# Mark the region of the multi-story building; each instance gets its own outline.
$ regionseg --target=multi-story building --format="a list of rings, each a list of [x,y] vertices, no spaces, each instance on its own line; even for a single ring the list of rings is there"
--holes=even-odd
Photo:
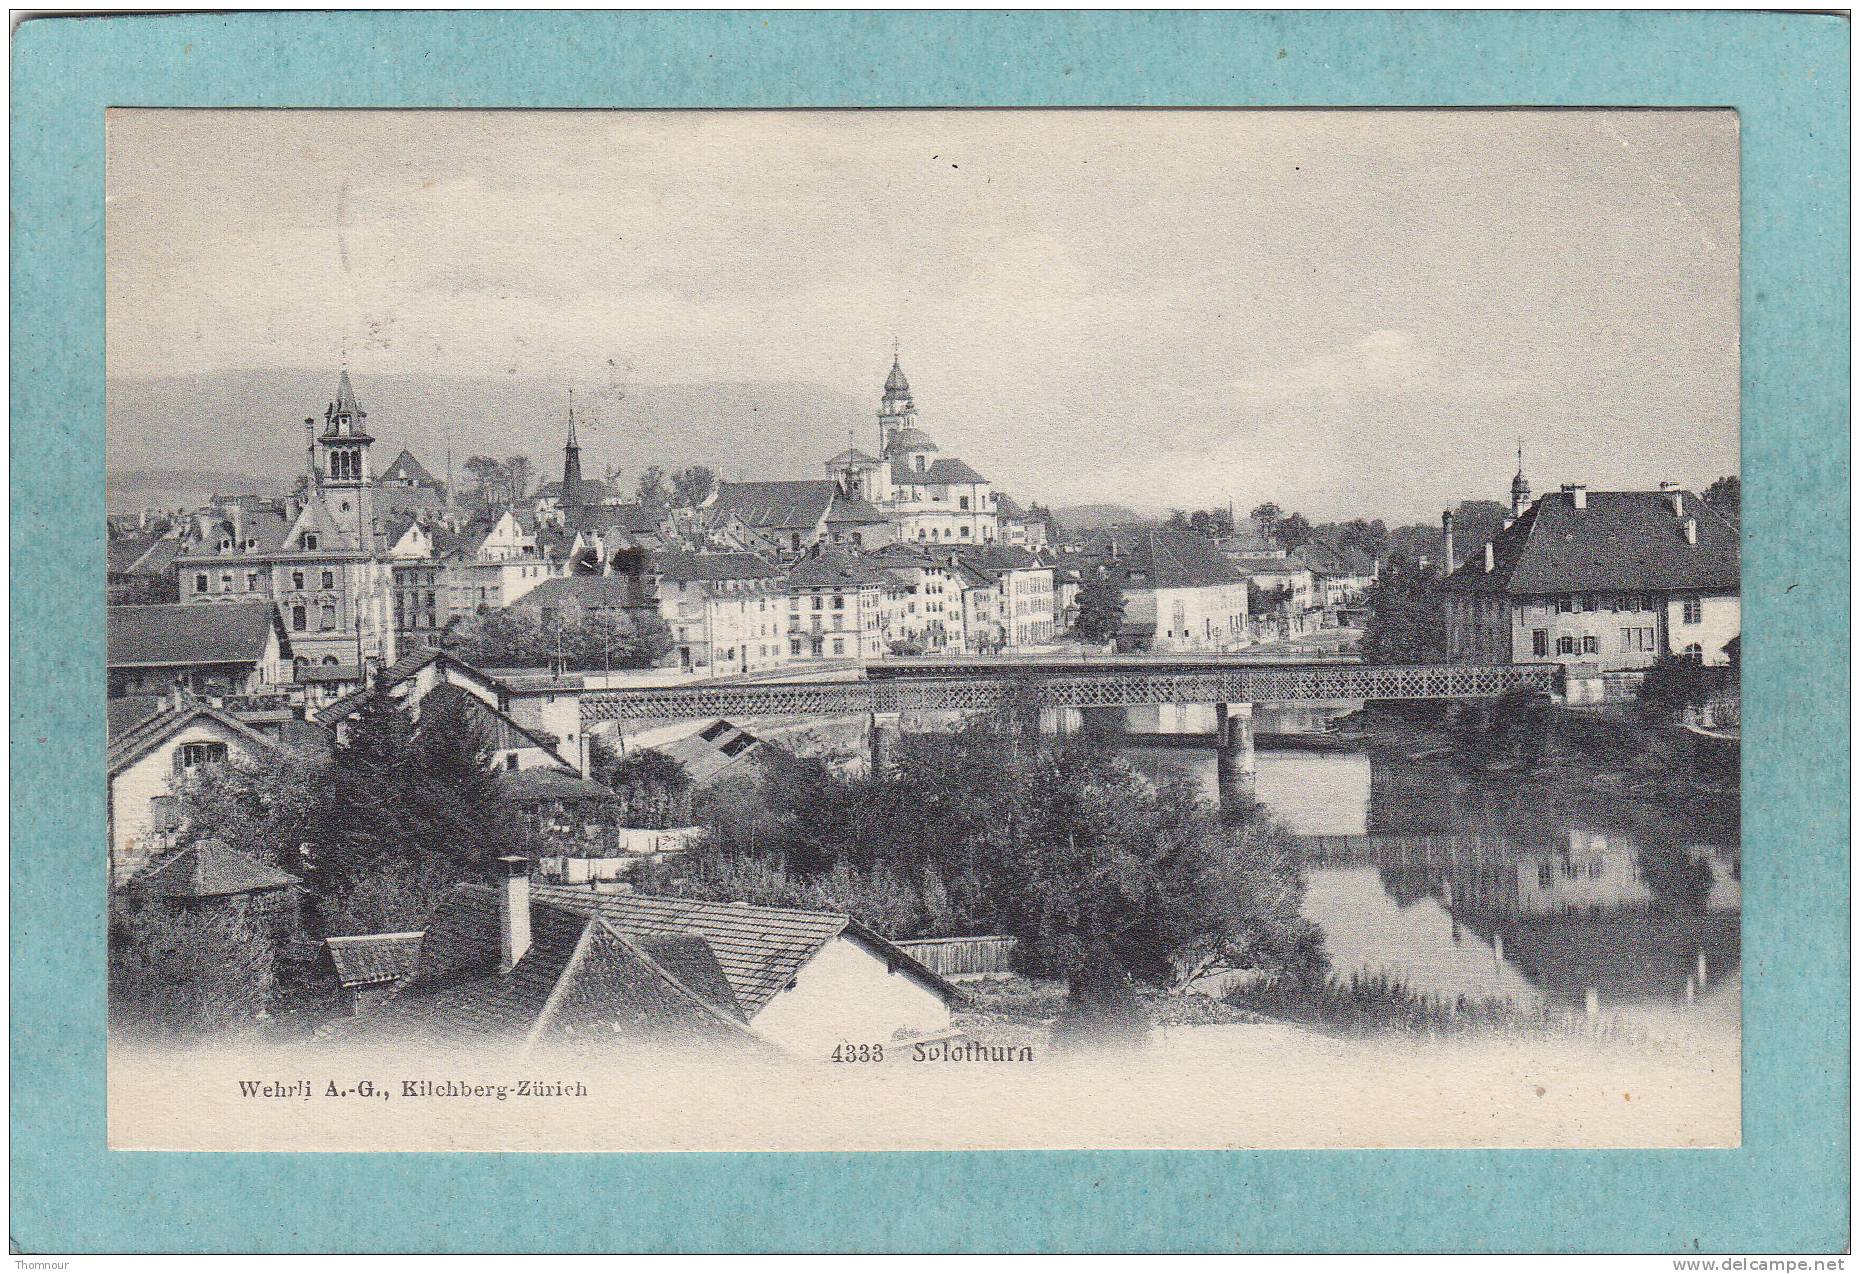
[[[656,600],[660,615],[671,631],[673,646],[668,658],[684,669],[711,677],[758,672],[779,666],[788,659],[783,619],[784,577],[780,566],[752,554],[739,552],[705,553],[669,549],[653,555],[644,575],[646,596]]]
[[[1172,651],[1233,650],[1248,646],[1248,578],[1242,569],[1206,537],[1198,533],[1116,529],[1092,537],[1076,564],[1082,584],[1101,579],[1116,583],[1125,598],[1124,621],[1117,641],[1122,648]]]
[[[392,608],[392,579],[369,461],[370,436],[345,369],[335,398],[325,410],[322,434],[316,434],[314,420],[306,419],[308,472],[302,494],[288,502],[238,496],[221,499],[199,517],[175,563],[182,605],[197,605],[266,598],[279,608],[299,669],[313,665],[348,669],[358,678],[366,666],[392,663],[397,650]]]
[[[865,559],[829,547],[800,561],[789,571],[786,588],[788,657],[792,661],[817,660],[864,660],[880,657],[886,648],[883,621],[885,577],[881,570]]]
[[[1467,554],[1463,564],[1442,582],[1448,654],[1455,661],[1478,663],[1554,662],[1604,673],[1643,670],[1668,653],[1713,666],[1731,661],[1727,646],[1741,631],[1739,531],[1691,492],[1666,484],[1654,491],[1590,491],[1582,484],[1568,484],[1522,507],[1489,542]]]
[[[966,651],[960,569],[922,546],[900,544],[871,555],[869,560],[886,578],[881,626],[887,649],[895,643],[905,643],[927,654],[960,654]]]

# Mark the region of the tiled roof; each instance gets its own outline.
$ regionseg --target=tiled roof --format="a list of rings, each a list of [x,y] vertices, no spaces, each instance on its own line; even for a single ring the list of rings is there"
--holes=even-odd
[[[212,841],[205,841],[177,853],[142,874],[136,882],[139,887],[161,896],[195,899],[222,897],[294,886],[301,883],[299,878],[272,865]]]
[[[164,699],[158,695],[139,695],[106,700],[107,737],[113,743],[132,729],[163,711]]]
[[[1599,491],[1586,493],[1585,508],[1577,509],[1571,492],[1557,491],[1541,496],[1516,522],[1493,537],[1494,570],[1485,572],[1482,546],[1473,546],[1464,564],[1443,582],[1443,587],[1459,591],[1521,595],[1544,595],[1571,592],[1713,591],[1734,592],[1741,586],[1738,530],[1690,491]],[[1684,530],[1687,519],[1695,520],[1697,544],[1688,544]],[[1681,500],[1684,514],[1675,514],[1669,502],[1675,496]]]
[[[858,587],[883,583],[883,577],[879,570],[867,561],[838,550],[828,549],[817,555],[805,558],[795,564],[788,576],[790,585],[802,587]]]
[[[597,1046],[667,1037],[723,1042],[748,1040],[739,1005],[717,992],[725,980],[689,943],[657,944],[657,953],[588,911],[552,905],[545,889],[532,892],[530,947],[510,972],[499,972],[501,919],[498,892],[482,884],[456,886],[436,910],[422,938],[414,974],[365,1023],[370,1030],[399,1035],[454,1040],[473,1037],[513,1042],[547,1036],[556,1042],[580,1038]]]
[[[271,601],[258,600],[220,603],[132,605],[107,608],[107,664],[111,667],[146,667],[257,663],[264,655],[268,639],[279,622]]]
[[[874,524],[889,521],[887,515],[863,499],[841,495],[836,495],[827,519],[830,524]]]
[[[971,483],[986,483],[987,479],[959,458],[945,457],[933,461],[922,471],[914,470],[901,460],[892,461],[892,482],[897,485],[945,485]]]
[[[1246,556],[1230,553],[1226,555],[1228,562],[1243,575],[1249,577],[1261,576],[1292,575],[1311,572],[1311,567],[1298,557]]]
[[[621,504],[583,504],[577,508],[573,524],[577,529],[596,530],[620,529],[634,535],[644,535],[657,533],[665,516],[664,511],[635,501]]]
[[[745,1012],[752,1017],[782,992],[816,952],[846,931],[897,967],[903,967],[950,998],[959,998],[961,992],[890,942],[842,914],[630,893],[593,893],[563,886],[543,886],[534,893],[554,905],[599,915],[618,932],[641,941],[669,935],[690,935],[705,939]]]
[[[576,489],[576,500],[582,503],[595,503],[610,499],[620,493],[612,484],[602,479],[585,477],[580,479]],[[545,483],[528,497],[532,502],[562,499],[563,484],[559,479]]]
[[[696,553],[680,550],[662,550],[652,553],[649,570],[665,579],[677,581],[711,581],[741,579],[773,579],[782,575],[779,567],[751,553],[735,552]]]
[[[1081,567],[1081,575],[1095,578],[1101,573],[1124,586],[1143,589],[1209,587],[1241,582],[1245,575],[1208,538],[1196,533],[1147,530],[1135,533],[1120,531],[1098,533],[1087,543],[1087,563]]]
[[[539,899],[586,914],[598,913],[620,932],[635,939],[653,939],[671,936],[698,936],[707,942],[742,1008],[752,1017],[784,990],[802,966],[846,928],[848,918],[843,915],[638,894],[596,894],[567,887],[543,886],[534,891]]]
[[[327,938],[325,944],[332,959],[339,984],[345,989],[399,981],[411,975],[416,968],[423,931],[349,935]]]
[[[813,528],[819,525],[831,507],[837,487],[830,479],[720,483],[712,509],[721,514],[733,514],[749,527],[792,530]]]
[[[1006,494],[996,492],[996,511],[998,516],[1002,518],[1020,518],[1025,516],[1025,510],[1016,501]]]
[[[558,605],[566,601],[572,601],[590,609],[618,609],[632,606],[633,582],[623,576],[579,574],[558,577],[545,580],[513,603],[513,607],[537,607]]]
[[[535,768],[527,770],[498,772],[498,784],[503,793],[512,800],[522,802],[550,800],[589,801],[617,805],[622,799],[614,790],[577,774],[546,768]]]
[[[124,727],[121,734],[113,734],[108,743],[107,772],[113,777],[131,763],[197,719],[210,718],[229,733],[257,750],[270,751],[276,748],[275,742],[230,714],[203,701],[186,699],[177,708],[156,713]]]
[[[691,735],[660,746],[657,750],[679,762],[695,786],[702,786],[711,782],[726,770],[755,755],[766,746],[759,737],[724,720],[717,720]]]

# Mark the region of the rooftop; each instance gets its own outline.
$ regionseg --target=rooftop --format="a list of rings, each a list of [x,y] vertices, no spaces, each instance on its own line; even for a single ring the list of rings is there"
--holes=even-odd
[[[107,666],[117,668],[183,666],[214,664],[255,664],[264,657],[271,634],[282,627],[271,602],[262,600],[221,603],[134,605],[107,608]]]
[[[1517,595],[1545,595],[1569,592],[1737,591],[1741,583],[1738,529],[1689,491],[1586,491],[1583,508],[1576,508],[1574,493],[1566,490],[1542,495],[1514,524],[1492,537],[1494,570],[1485,571],[1483,554],[1476,549],[1442,586],[1455,591]],[[1695,525],[1697,543],[1688,543],[1684,530],[1689,519]],[[1675,499],[1683,511],[1673,511]]]

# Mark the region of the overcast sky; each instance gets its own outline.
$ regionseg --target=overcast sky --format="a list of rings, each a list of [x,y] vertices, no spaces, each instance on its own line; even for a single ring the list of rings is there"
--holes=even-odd
[[[1503,495],[1520,435],[1534,484],[1649,485],[1668,477],[1699,487],[1738,466],[1738,141],[1731,112],[352,112],[126,111],[109,116],[108,367],[113,377],[335,365],[345,347],[358,382],[371,372],[554,375],[593,391],[605,383],[805,381],[876,400],[895,336],[929,433],[1024,498],[1185,506],[1270,499],[1313,516],[1433,517],[1446,499]],[[779,476],[814,476],[863,419],[821,421],[819,449]],[[512,441],[546,457],[556,438]]]

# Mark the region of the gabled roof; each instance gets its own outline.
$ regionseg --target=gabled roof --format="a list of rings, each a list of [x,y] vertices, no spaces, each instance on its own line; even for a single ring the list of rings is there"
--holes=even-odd
[[[617,528],[633,535],[657,534],[667,515],[666,510],[634,501],[620,504],[580,504],[577,508],[571,525],[580,530],[608,530]]]
[[[423,931],[365,934],[331,937],[324,941],[333,963],[339,984],[344,989],[395,982],[410,976],[416,968]]]
[[[836,494],[827,518],[828,524],[874,524],[889,521],[887,515],[863,499]]]
[[[829,548],[795,563],[788,575],[789,584],[801,587],[860,587],[884,583],[882,572],[869,562],[839,550]]]
[[[694,786],[702,786],[714,781],[725,771],[755,756],[768,746],[757,736],[725,720],[716,720],[691,735],[660,746],[656,749],[680,763]]]
[[[999,518],[1023,518],[1027,513],[1015,500],[1005,493],[996,492],[996,511]]]
[[[1492,537],[1494,569],[1487,573],[1480,545],[1442,585],[1449,590],[1514,595],[1546,595],[1570,592],[1737,591],[1741,583],[1738,530],[1690,491],[1587,491],[1584,509],[1575,508],[1573,493],[1559,490],[1540,497],[1515,523]],[[1684,536],[1687,518],[1695,521],[1697,544],[1689,544]],[[1670,501],[1678,497],[1684,513],[1674,514]]]
[[[106,700],[107,737],[111,743],[126,735],[128,731],[166,710],[166,697],[159,695],[137,695]]]
[[[179,707],[155,713],[126,728],[121,735],[110,739],[107,757],[107,772],[113,776],[197,720],[209,718],[237,739],[259,750],[273,751],[278,747],[274,741],[232,715],[201,700],[184,699]]]
[[[407,482],[437,490],[441,485],[425,467],[406,449],[402,449],[395,459],[380,476],[381,483]]]
[[[182,667],[212,664],[255,664],[264,657],[269,638],[276,632],[282,649],[289,644],[272,602],[262,600],[221,603],[128,605],[107,608],[107,666],[114,668],[153,667]]]
[[[213,841],[208,840],[176,853],[138,876],[135,882],[138,887],[158,896],[191,899],[223,897],[295,886],[301,883],[299,878],[272,865]]]
[[[716,515],[734,515],[751,528],[787,530],[811,529],[820,525],[831,507],[837,490],[836,484],[828,479],[720,483],[712,509]]]
[[[676,935],[700,936],[708,944],[744,1011],[752,1018],[778,996],[820,950],[843,933],[850,934],[895,967],[904,970],[951,999],[961,999],[960,990],[891,943],[843,914],[628,893],[616,894],[593,893],[560,886],[542,886],[533,893],[552,905],[600,915],[615,931],[640,940]]]
[[[1245,574],[1206,537],[1195,532],[1174,532],[1153,530],[1129,531],[1120,529],[1099,532],[1088,540],[1080,573],[1088,579],[1102,574],[1125,587],[1142,589],[1211,587],[1242,582]]]
[[[575,495],[577,501],[581,503],[594,503],[608,500],[620,494],[619,488],[603,479],[582,477],[577,485]],[[561,501],[564,489],[562,480],[552,480],[541,485],[527,498],[532,502]]]
[[[453,1040],[473,1037],[517,1043],[581,1038],[598,1047],[611,1047],[614,1041],[749,1042],[751,1038],[714,958],[706,962],[701,943],[662,941],[686,935],[655,935],[643,942],[619,931],[602,916],[553,904],[542,889],[532,893],[530,946],[512,970],[500,972],[500,905],[497,893],[487,885],[456,885],[435,911],[422,938],[414,973],[364,1023],[367,1030],[419,1038]]]

